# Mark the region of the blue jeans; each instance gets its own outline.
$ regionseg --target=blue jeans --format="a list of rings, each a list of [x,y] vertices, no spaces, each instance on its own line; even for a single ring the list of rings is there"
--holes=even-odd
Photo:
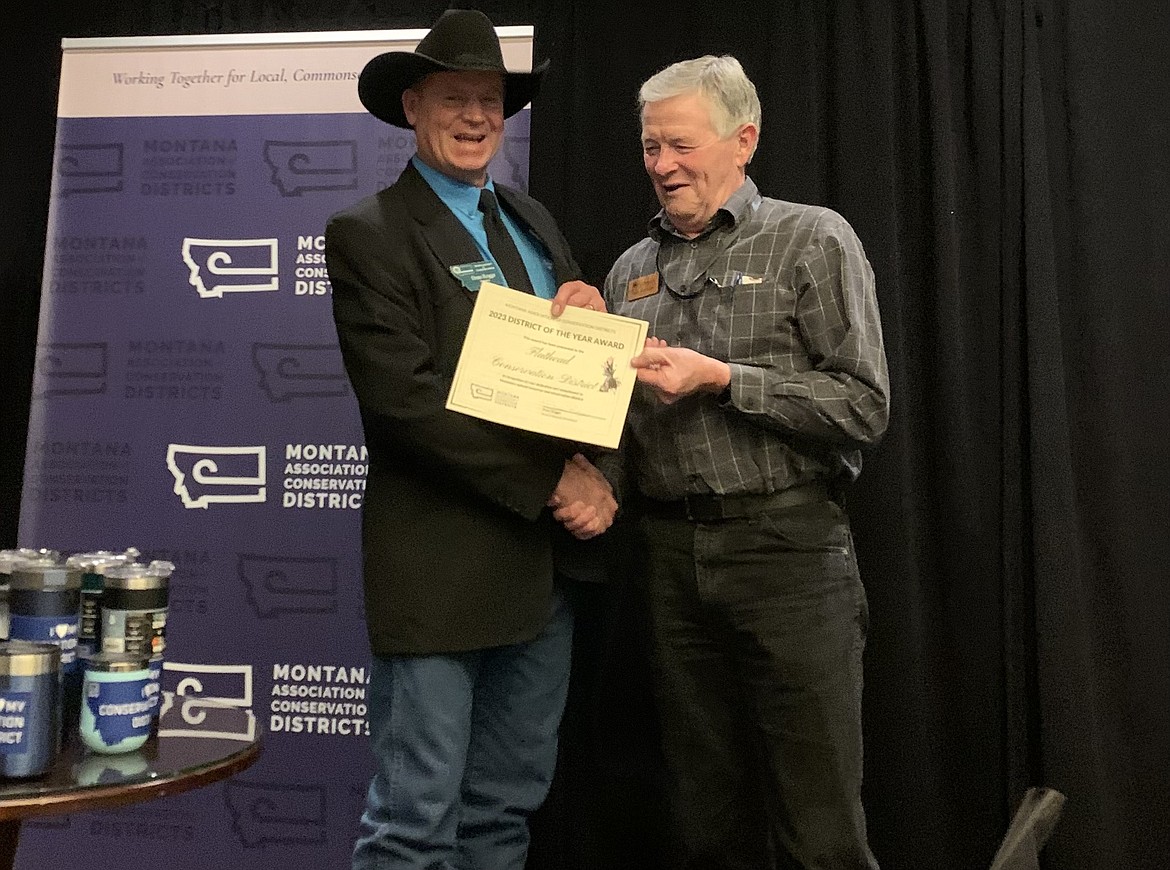
[[[863,653],[868,615],[847,520],[835,502],[823,501],[742,518],[707,523],[650,515],[641,524],[648,563],[644,579],[651,621],[655,696],[659,708],[677,855],[669,865],[677,870],[767,870],[776,866],[806,870],[877,870],[868,846],[860,793],[862,774],[861,698]]]
[[[554,593],[552,617],[541,635],[529,642],[462,653],[373,659],[368,708],[371,740],[377,763],[353,856],[353,870],[523,870],[529,841],[527,818],[544,802],[556,764],[558,726],[564,708],[569,676],[573,620],[570,605],[559,590]]]

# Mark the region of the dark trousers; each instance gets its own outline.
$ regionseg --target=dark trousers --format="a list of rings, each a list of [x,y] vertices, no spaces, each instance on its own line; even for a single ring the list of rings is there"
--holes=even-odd
[[[652,627],[655,688],[667,766],[673,833],[679,852],[671,865],[679,870],[764,870],[775,867],[814,870],[876,870],[877,864],[868,846],[860,794],[862,771],[861,699],[863,651],[869,613],[857,569],[847,518],[835,502],[819,501],[744,518],[705,523],[648,514],[640,525],[648,563],[643,577]]]

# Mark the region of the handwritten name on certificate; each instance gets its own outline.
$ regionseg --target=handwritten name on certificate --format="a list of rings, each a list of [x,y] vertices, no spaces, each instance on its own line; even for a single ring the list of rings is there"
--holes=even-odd
[[[446,404],[446,408],[482,419],[543,434],[613,448],[618,446],[636,378],[628,361],[642,351],[648,325],[643,321],[575,307],[566,308],[557,319],[549,315],[551,301],[484,281],[480,288]]]

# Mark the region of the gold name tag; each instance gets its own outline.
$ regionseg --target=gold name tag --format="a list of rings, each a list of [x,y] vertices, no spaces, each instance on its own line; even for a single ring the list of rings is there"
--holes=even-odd
[[[657,271],[637,278],[632,280],[628,283],[627,290],[626,301],[630,302],[656,294],[659,290],[659,283]]]

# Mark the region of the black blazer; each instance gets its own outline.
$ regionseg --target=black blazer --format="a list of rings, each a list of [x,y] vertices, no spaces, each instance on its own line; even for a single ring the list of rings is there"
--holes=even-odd
[[[482,648],[532,639],[548,620],[554,567],[552,540],[560,528],[544,506],[576,445],[446,411],[445,402],[474,304],[474,296],[450,273],[450,267],[483,259],[473,239],[410,163],[395,184],[330,217],[326,230],[325,254],[333,292],[333,311],[345,366],[359,405],[370,460],[362,521],[365,604],[370,644],[375,655],[442,653]],[[541,240],[550,255],[557,285],[581,277],[567,244],[546,208],[521,192],[496,185],[501,202]]]

